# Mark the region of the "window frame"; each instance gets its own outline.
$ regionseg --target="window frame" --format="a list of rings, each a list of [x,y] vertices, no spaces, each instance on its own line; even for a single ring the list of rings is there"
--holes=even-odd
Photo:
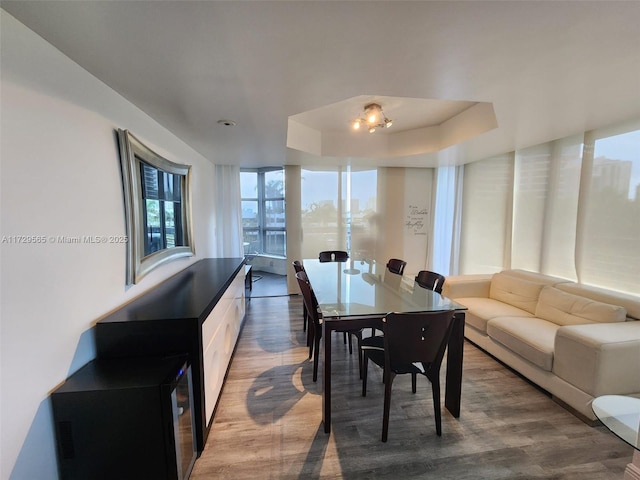
[[[178,258],[195,255],[195,251],[191,226],[191,166],[174,163],[153,151],[127,130],[118,129],[118,136],[125,211],[125,220],[128,240],[126,258],[126,286],[136,284],[149,272],[161,265]],[[182,245],[164,248],[145,255],[146,209],[146,200],[143,195],[143,179],[141,171],[143,162],[161,172],[177,176],[180,183],[180,211],[178,216],[182,225],[175,224],[175,238],[182,237]],[[166,228],[163,221],[162,229]]]
[[[243,224],[243,240],[245,236],[245,232],[258,232],[259,243],[258,255],[268,255],[280,258],[286,258],[286,213],[285,217],[284,227],[267,227],[267,212],[266,206],[267,202],[282,201],[286,212],[286,194],[284,190],[286,184],[284,176],[285,174],[283,167],[265,167],[261,168],[246,168],[240,169],[240,172],[253,173],[257,174],[257,197],[241,197],[241,202],[248,201],[257,202],[258,208],[258,227],[245,227]],[[283,178],[283,193],[281,197],[266,197],[266,186],[265,177],[268,172],[281,171]],[[267,237],[269,232],[284,232],[285,237],[283,254],[275,253],[266,251]],[[245,252],[245,254],[251,254],[254,252]]]

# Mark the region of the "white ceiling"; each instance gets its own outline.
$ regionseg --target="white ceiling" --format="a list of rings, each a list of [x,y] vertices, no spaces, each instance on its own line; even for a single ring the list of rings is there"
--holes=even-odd
[[[467,162],[640,116],[640,1],[297,1],[1,1],[1,7],[158,121],[216,164],[237,163],[243,166],[277,165],[310,161],[286,147],[288,117],[365,95],[492,103],[499,127],[439,152],[384,159],[370,159],[371,164],[426,166]],[[236,126],[227,128],[216,123],[221,119],[235,120]],[[336,118],[332,127],[348,124],[350,118]],[[393,126],[403,120],[399,112]]]

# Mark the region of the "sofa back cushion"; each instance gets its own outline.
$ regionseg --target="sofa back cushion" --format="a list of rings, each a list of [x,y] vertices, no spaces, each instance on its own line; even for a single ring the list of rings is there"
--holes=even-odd
[[[489,297],[516,307],[535,315],[539,295],[541,290],[544,285],[510,275],[502,272],[495,274],[492,279],[490,288]]]
[[[593,300],[610,304],[624,307],[627,313],[627,319],[640,320],[640,297],[637,296],[609,290],[598,287],[591,286],[570,282],[555,285],[557,288],[569,293],[589,298]]]
[[[543,285],[550,285],[554,286],[563,283],[570,282],[569,280],[545,274],[519,269],[511,269],[499,272],[512,277],[515,277],[535,283]]]
[[[535,313],[536,317],[550,321],[562,326],[567,325],[577,325],[593,323],[602,323],[623,322],[626,318],[626,310],[622,307],[592,300],[588,298],[571,294],[550,286],[545,286],[540,293],[539,299]]]

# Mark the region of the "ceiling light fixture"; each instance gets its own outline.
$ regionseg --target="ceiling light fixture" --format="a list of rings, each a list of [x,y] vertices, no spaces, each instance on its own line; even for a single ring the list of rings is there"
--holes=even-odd
[[[370,133],[374,133],[377,128],[389,128],[392,124],[392,120],[386,117],[380,105],[376,103],[371,103],[364,106],[364,116],[357,118],[351,123],[354,130],[358,130],[361,128],[366,127]]]

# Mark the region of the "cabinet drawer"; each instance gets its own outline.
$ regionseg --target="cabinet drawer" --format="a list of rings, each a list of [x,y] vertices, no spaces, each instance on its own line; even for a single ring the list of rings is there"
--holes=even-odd
[[[206,348],[211,341],[233,303],[233,298],[228,298],[222,297],[203,323],[202,328],[203,348]]]

